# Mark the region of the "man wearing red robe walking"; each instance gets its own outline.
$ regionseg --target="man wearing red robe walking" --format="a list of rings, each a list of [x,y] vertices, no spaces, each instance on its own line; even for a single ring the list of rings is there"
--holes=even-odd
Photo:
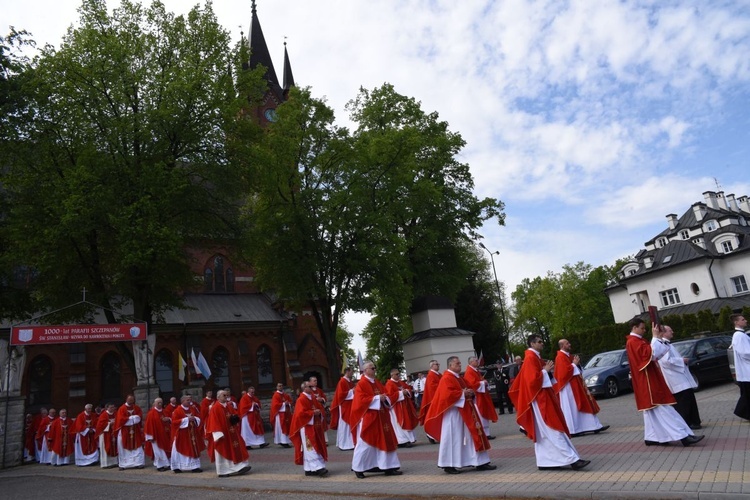
[[[394,430],[391,424],[389,411],[391,403],[385,392],[383,385],[375,378],[375,364],[367,360],[363,365],[363,376],[356,385],[351,413],[352,428],[355,445],[352,461],[352,469],[358,479],[365,479],[364,472],[385,472],[385,476],[394,476],[401,475],[400,464],[396,452],[398,445]]]
[[[274,434],[274,443],[286,448],[291,446],[288,435],[289,435],[292,416],[292,402],[291,398],[284,390],[284,385],[281,383],[277,383],[277,388],[272,397],[270,412],[270,419]]]
[[[325,417],[325,409],[312,392],[312,388],[309,382],[303,382],[301,386],[302,392],[297,400],[291,424],[289,436],[294,446],[295,464],[302,465],[306,476],[325,477],[328,473],[326,467],[328,456],[323,432],[323,421]]]
[[[351,421],[350,417],[352,400],[354,396],[354,389],[356,385],[353,379],[353,368],[349,366],[345,368],[344,374],[338,383],[331,405],[331,428],[337,431],[336,446],[343,451],[352,450],[354,447],[351,430]]]
[[[52,422],[47,438],[51,452],[50,457],[50,463],[54,466],[61,466],[70,464],[70,458],[74,452],[74,442],[75,438],[74,423],[72,420],[67,418],[67,409],[61,409],[59,413],[59,417]]]
[[[537,465],[540,470],[559,469],[568,466],[575,470],[579,470],[589,465],[590,461],[581,459],[571,441],[566,423],[553,389],[549,374],[554,369],[554,364],[551,360],[543,362],[540,354],[545,344],[540,335],[532,334],[527,339],[528,348],[519,372],[512,385],[509,394],[517,411],[516,420],[526,435],[534,444]]]
[[[153,461],[154,467],[160,472],[167,471],[170,467],[171,439],[171,418],[164,414],[163,401],[161,398],[155,398],[153,406],[147,414],[144,427],[145,438],[146,442],[145,447],[145,452]]]
[[[239,415],[241,419],[241,433],[247,448],[264,448],[269,445],[265,440],[265,432],[263,422],[260,414],[261,406],[260,401],[255,394],[255,390],[254,386],[249,386],[246,393],[240,398],[239,407]]]
[[[240,419],[232,404],[227,401],[227,393],[221,389],[217,394],[216,401],[212,406],[205,427],[205,433],[212,435],[209,444],[209,456],[216,465],[217,475],[223,477],[242,475],[251,470],[248,453],[240,431]]]
[[[391,420],[397,438],[398,446],[407,448],[412,447],[416,440],[414,430],[418,424],[418,416],[414,402],[412,388],[407,383],[403,381],[399,370],[394,368],[390,371],[391,378],[385,383],[385,390],[392,404],[390,412]]]
[[[94,413],[92,404],[86,404],[83,412],[78,415],[75,421],[74,430],[76,434],[75,441],[75,462],[77,466],[88,466],[93,465],[99,461],[99,456],[98,443],[96,437],[96,431],[97,415]]]
[[[683,446],[690,446],[702,440],[704,435],[695,436],[687,424],[672,406],[676,401],[664,379],[657,360],[669,352],[669,347],[659,342],[652,344],[644,338],[646,326],[642,319],[635,317],[629,323],[632,333],[627,337],[626,350],[631,370],[633,391],[634,391],[637,409],[643,413],[644,421],[644,438],[646,446],[665,445],[672,441],[680,440]]]
[[[107,403],[103,412],[98,416],[96,427],[96,435],[99,441],[99,459],[101,468],[111,468],[118,465],[118,453],[117,434],[114,430],[116,417],[116,409],[114,403]]]
[[[580,367],[580,360],[578,355],[571,355],[571,343],[565,339],[561,339],[558,343],[559,349],[556,356],[554,368],[554,377],[556,381],[553,388],[559,398],[562,411],[571,437],[579,436],[589,432],[597,434],[608,429],[609,425],[603,426],[596,415],[599,411],[599,407],[596,401],[591,395],[585,386]]]
[[[427,375],[419,412],[419,422],[423,427],[431,403],[440,381],[441,375],[439,372],[439,363],[435,360],[430,360],[430,368]],[[436,442],[434,438],[427,433],[426,433],[429,441],[434,444]]]
[[[172,444],[170,460],[170,467],[174,473],[189,472],[198,473],[202,472],[200,458],[201,453],[205,446],[200,415],[200,410],[191,404],[191,398],[188,394],[181,397],[181,404],[172,412]]]
[[[38,462],[42,464],[50,464],[50,452],[48,439],[48,435],[51,423],[56,419],[56,410],[52,407],[45,416],[41,420],[38,428],[37,429],[36,439],[39,450]]]
[[[117,434],[118,454],[118,464],[120,470],[131,469],[142,469],[145,465],[145,456],[143,448],[144,437],[143,434],[143,416],[141,408],[135,404],[135,400],[133,395],[128,395],[125,402],[117,411],[114,430]]]
[[[474,393],[474,398],[473,402],[480,417],[487,439],[491,440],[495,439],[490,430],[490,422],[497,422],[498,418],[489,389],[489,385],[482,374],[479,371],[479,359],[475,356],[468,357],[468,365],[464,375],[464,379],[467,385]]]
[[[450,356],[447,361],[447,369],[443,374],[433,398],[425,423],[425,431],[440,442],[438,464],[447,474],[458,474],[461,467],[474,466],[478,471],[493,470],[497,467],[490,463],[489,453],[490,445],[474,401],[475,394],[461,376],[461,362],[457,356]]]

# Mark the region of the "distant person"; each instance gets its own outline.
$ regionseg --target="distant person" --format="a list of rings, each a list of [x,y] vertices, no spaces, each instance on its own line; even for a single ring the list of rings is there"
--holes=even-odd
[[[555,365],[551,360],[542,360],[541,355],[544,343],[540,335],[532,334],[527,339],[528,348],[520,370],[509,392],[517,411],[516,420],[526,436],[533,441],[537,465],[540,470],[560,469],[569,466],[576,471],[588,466],[591,461],[581,459],[570,439],[567,425],[549,376]]]
[[[317,377],[313,376],[308,380],[312,394],[325,409],[328,405],[328,399],[326,393],[318,385],[318,381]],[[327,437],[328,424],[326,418],[324,418],[322,423],[325,440],[326,444],[328,444],[328,435]]]
[[[701,429],[701,420],[694,392],[698,385],[692,375],[687,364],[689,360],[681,356],[679,352],[670,344],[674,334],[672,328],[666,325],[656,325],[651,344],[654,349],[654,343],[662,343],[668,347],[668,352],[658,360],[659,365],[665,380],[676,401],[675,409],[685,421],[692,430]]]
[[[172,445],[171,434],[171,418],[164,414],[163,402],[162,398],[156,398],[151,409],[147,413],[144,424],[145,446],[144,445],[145,454],[151,458],[154,466],[159,473],[170,469],[170,458]]]
[[[437,389],[441,376],[439,369],[439,362],[435,360],[430,360],[430,368],[427,375],[422,399],[419,412],[419,422],[423,427],[434,394]],[[427,435],[429,442],[434,444],[436,442],[434,438],[428,434]]]
[[[96,433],[99,443],[99,459],[100,467],[106,469],[118,466],[118,454],[117,433],[115,432],[116,406],[112,403],[107,403],[104,410],[99,416],[97,420]]]
[[[302,392],[296,402],[289,435],[294,445],[294,460],[296,465],[302,465],[306,476],[324,477],[329,473],[326,467],[328,459],[327,446],[325,442],[323,422],[325,415],[325,408],[312,393],[312,388],[309,382],[302,382],[301,388]]]
[[[571,436],[578,436],[589,432],[598,433],[607,430],[609,426],[603,426],[597,416],[600,409],[596,401],[591,395],[585,385],[580,367],[580,356],[571,354],[571,343],[566,339],[561,339],[558,343],[559,349],[555,359],[554,374],[555,381],[554,390],[559,396],[561,409],[563,413]]]
[[[228,395],[225,390],[218,390],[216,397],[217,401],[213,404],[209,412],[208,420],[205,424],[205,432],[211,436],[209,451],[209,456],[215,464],[218,477],[226,477],[243,475],[250,471],[249,457],[244,440],[242,438],[240,428],[240,419],[232,403],[227,399]]]
[[[202,451],[205,447],[202,429],[201,410],[191,404],[191,397],[184,394],[181,398],[181,403],[172,413],[172,445],[170,459],[170,468],[175,473],[189,472],[194,473],[202,473],[200,458]]]
[[[470,356],[467,361],[468,365],[463,376],[468,388],[472,390],[474,394],[472,401],[476,408],[485,433],[489,440],[495,439],[491,432],[490,427],[491,423],[497,422],[498,419],[489,389],[489,385],[483,374],[479,370],[479,360],[477,356]]]
[[[263,449],[269,445],[265,440],[265,431],[263,422],[260,414],[261,408],[261,404],[259,399],[255,394],[255,386],[248,386],[247,391],[243,393],[240,399],[238,413],[241,419],[241,433],[247,448]]]
[[[508,393],[510,386],[510,380],[508,372],[508,367],[501,367],[495,372],[496,384],[496,389],[498,397],[498,414],[504,414],[506,405],[509,414],[513,414],[514,408]]]
[[[674,408],[676,401],[665,381],[657,361],[669,351],[668,346],[658,342],[653,345],[645,339],[646,325],[642,319],[635,317],[629,323],[632,331],[627,338],[626,349],[631,371],[633,388],[637,409],[643,413],[644,421],[644,438],[646,446],[665,445],[672,441],[680,441],[685,446],[690,446],[702,440],[704,436],[695,436],[687,424]]]
[[[390,400],[391,404],[390,412],[391,422],[397,438],[398,446],[407,448],[412,447],[416,440],[414,430],[418,425],[418,416],[413,400],[413,389],[409,384],[402,380],[399,369],[393,368],[390,372],[391,378],[385,383],[385,390]]]
[[[336,445],[341,451],[354,450],[354,445],[351,429],[351,407],[354,396],[354,389],[356,384],[353,378],[353,367],[347,366],[342,377],[338,382],[330,408],[331,412],[331,428],[336,430]]]
[[[125,402],[117,411],[114,430],[117,434],[118,454],[118,464],[120,470],[131,469],[144,469],[145,463],[143,425],[143,416],[141,408],[135,404],[135,399],[133,395],[128,395]]]
[[[736,380],[740,389],[740,396],[734,411],[734,415],[750,421],[750,338],[745,331],[747,327],[747,319],[741,314],[731,314],[730,319],[733,323],[735,330],[732,341],[732,346],[734,355]]]
[[[96,437],[96,425],[98,417],[94,412],[92,404],[86,404],[83,411],[77,417],[74,424],[75,440],[75,462],[77,466],[87,466],[96,464],[99,460],[99,456],[98,443]]]
[[[417,377],[413,384],[415,396],[414,403],[418,411],[421,406],[421,402],[424,391],[426,380],[426,375],[424,372],[420,372]]]
[[[291,446],[289,435],[292,417],[292,404],[291,397],[284,390],[284,385],[281,383],[277,383],[277,388],[272,397],[270,413],[271,424],[273,428],[274,438],[274,443],[282,447],[287,448]]]
[[[61,409],[58,418],[51,423],[47,439],[48,439],[50,451],[50,463],[54,466],[62,466],[70,464],[70,460],[74,453],[74,438],[75,436],[73,419],[67,419],[67,409]]]

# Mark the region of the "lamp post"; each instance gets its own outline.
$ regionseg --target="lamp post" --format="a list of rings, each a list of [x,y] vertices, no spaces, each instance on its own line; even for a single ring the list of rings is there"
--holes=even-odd
[[[504,333],[506,337],[506,353],[510,353],[510,347],[509,334],[504,307],[503,293],[502,293],[496,271],[494,260],[494,255],[499,255],[499,251],[492,252],[481,242],[479,242],[480,247],[488,252],[490,256],[492,265],[493,273],[496,285],[500,307],[502,324],[503,324]]]

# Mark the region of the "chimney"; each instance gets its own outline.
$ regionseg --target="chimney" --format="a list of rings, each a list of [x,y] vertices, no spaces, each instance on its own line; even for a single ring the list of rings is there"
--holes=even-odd
[[[692,205],[692,206],[694,213],[695,218],[697,222],[701,222],[703,219],[705,215],[706,211],[706,205],[700,202],[698,202]]]
[[[648,255],[650,256],[644,256],[644,264],[646,269],[650,269],[653,265],[653,256]]]
[[[677,215],[675,214],[668,214],[666,217],[668,222],[669,228],[669,229],[674,230],[676,227],[678,222]]]
[[[735,199],[735,195],[733,194],[727,194],[726,197],[727,203],[729,207],[729,211],[730,210],[734,212],[739,212],[739,208]]]
[[[717,200],[717,196],[716,193],[711,191],[708,191],[703,193],[705,201],[705,204],[710,208],[714,209],[718,209],[719,208]]]
[[[717,193],[718,208],[726,210],[729,210],[726,200],[724,196],[724,193],[725,192],[721,191]]]
[[[746,213],[750,213],[750,201],[747,196],[742,196],[738,198],[738,205],[740,210]]]

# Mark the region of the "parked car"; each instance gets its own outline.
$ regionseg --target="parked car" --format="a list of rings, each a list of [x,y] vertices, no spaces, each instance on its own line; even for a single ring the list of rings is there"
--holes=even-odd
[[[480,367],[480,371],[484,376],[488,383],[488,389],[491,395],[494,405],[497,406],[498,404],[498,394],[496,388],[498,381],[500,377],[500,371],[504,367],[500,365],[491,364],[493,365],[487,365]]]
[[[732,377],[733,380],[736,381],[736,374],[733,348],[730,344],[730,346],[727,350],[727,355],[729,367]]]
[[[632,390],[632,384],[630,378],[630,368],[625,349],[623,349],[597,354],[590,359],[583,368],[583,377],[586,385],[591,394],[609,397],[614,397],[620,394],[624,390]]]
[[[733,380],[729,360],[728,350],[731,345],[732,337],[727,335],[719,335],[709,337],[679,341],[671,344],[684,358],[688,358],[688,365],[691,372],[698,385],[699,389],[707,383]]]

